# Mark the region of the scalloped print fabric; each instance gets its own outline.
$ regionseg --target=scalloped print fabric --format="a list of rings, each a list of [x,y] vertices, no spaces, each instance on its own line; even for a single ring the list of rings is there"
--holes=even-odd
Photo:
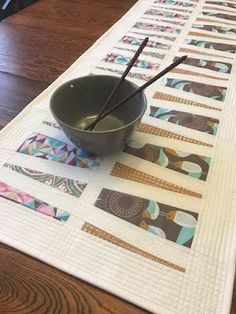
[[[219,120],[217,119],[212,118],[180,111],[167,109],[165,108],[150,106],[150,116],[158,119],[182,126],[209,134],[214,135],[216,135],[219,124]]]
[[[5,167],[15,171],[34,180],[38,181],[42,183],[57,189],[63,192],[79,198],[84,190],[88,184],[60,176],[58,176],[46,173],[32,169],[15,165],[6,163],[4,166]]]
[[[158,165],[178,172],[200,180],[206,181],[210,163],[211,159],[209,157],[203,156],[198,155],[163,147],[150,144],[141,145],[133,140],[132,140],[125,146],[124,151],[127,153],[140,158],[151,162]]]
[[[197,82],[189,80],[185,80],[172,78],[164,78],[160,80],[161,85],[164,86],[187,92],[193,94],[205,97],[222,102],[225,100],[225,99],[227,88],[225,87],[202,83]]]

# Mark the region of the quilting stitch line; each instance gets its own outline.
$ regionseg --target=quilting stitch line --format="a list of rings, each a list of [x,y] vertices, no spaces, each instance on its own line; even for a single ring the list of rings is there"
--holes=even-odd
[[[175,270],[183,273],[186,271],[184,267],[179,266],[166,260],[156,256],[138,248],[138,247],[134,246],[123,240],[89,223],[85,222],[82,227],[81,230],[96,237],[118,246],[131,252],[142,256],[148,259],[161,264],[167,267],[171,268]]]

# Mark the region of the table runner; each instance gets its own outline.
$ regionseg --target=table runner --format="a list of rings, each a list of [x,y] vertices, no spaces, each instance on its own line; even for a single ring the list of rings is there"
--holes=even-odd
[[[236,2],[232,0],[223,1],[169,0],[140,0],[80,58],[0,132],[0,211],[1,217],[0,240],[30,255],[155,313],[228,313],[230,309],[235,266],[235,169],[235,100]],[[187,54],[187,60],[151,86],[145,91],[148,101],[148,107],[140,124],[123,151],[108,157],[94,156],[73,145],[64,134],[50,113],[49,102],[53,91],[64,82],[80,76],[92,74],[109,74],[119,77],[145,36],[149,36],[149,42],[128,76],[130,80],[140,85],[152,77],[178,57]]]

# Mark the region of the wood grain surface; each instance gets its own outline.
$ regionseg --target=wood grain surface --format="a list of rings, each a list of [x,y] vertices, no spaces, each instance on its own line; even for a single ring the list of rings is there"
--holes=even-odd
[[[35,4],[8,18],[0,23],[0,128],[4,126],[10,121],[35,97],[64,71],[134,4],[137,0],[69,0],[39,0]],[[101,314],[105,313],[126,314],[143,314],[147,312],[89,284],[75,278],[3,244],[0,244],[0,314],[16,313],[66,313],[96,313]],[[236,297],[234,294],[231,314],[236,314]]]

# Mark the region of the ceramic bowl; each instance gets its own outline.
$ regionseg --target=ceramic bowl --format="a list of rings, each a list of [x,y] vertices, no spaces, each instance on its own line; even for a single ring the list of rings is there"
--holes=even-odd
[[[53,115],[56,120],[62,128],[69,139],[77,146],[91,153],[98,155],[110,154],[121,150],[127,142],[132,132],[140,120],[144,113],[147,105],[146,98],[143,92],[139,93],[98,123],[92,131],[84,130],[97,116],[102,107],[105,103],[114,87],[118,83],[119,77],[104,75],[90,75],[71,80],[65,83],[55,90],[50,100],[50,108]],[[138,86],[128,80],[124,80],[114,97],[111,106],[117,103],[136,90]]]

